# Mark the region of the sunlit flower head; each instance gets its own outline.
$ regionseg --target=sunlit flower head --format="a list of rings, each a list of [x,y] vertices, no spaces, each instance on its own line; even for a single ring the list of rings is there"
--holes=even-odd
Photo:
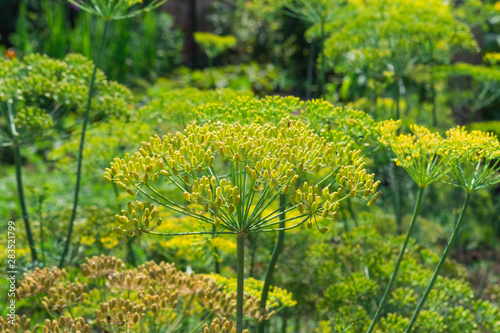
[[[500,182],[500,176],[498,173],[500,168],[499,164],[500,158],[500,144],[497,137],[494,134],[480,131],[474,131],[468,132],[462,127],[458,126],[446,132],[446,136],[439,150],[439,154],[445,159],[451,171],[448,181],[451,184],[462,188],[470,192],[496,184]]]

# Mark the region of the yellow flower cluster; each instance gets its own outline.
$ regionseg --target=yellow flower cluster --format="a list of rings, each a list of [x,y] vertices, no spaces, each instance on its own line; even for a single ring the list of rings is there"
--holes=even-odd
[[[196,123],[203,123],[209,121],[223,121],[227,123],[239,122],[241,124],[259,123],[260,124],[270,123],[275,124],[284,118],[289,117],[298,112],[303,107],[303,103],[297,97],[289,96],[285,97],[277,96],[268,96],[258,99],[251,96],[238,96],[226,103],[209,103],[201,105],[193,110],[195,117]]]
[[[275,286],[272,286],[270,290],[266,306],[266,313],[271,314],[280,309],[287,307],[292,307],[298,303],[293,299],[293,295],[288,291]],[[258,280],[251,278],[245,279],[245,293],[250,296],[260,299],[262,291],[264,285],[263,281]],[[219,285],[223,286],[223,290],[227,292],[236,292],[237,280],[233,278],[227,278],[220,275],[212,274],[211,276],[216,280]]]
[[[493,134],[480,131],[474,131],[468,132],[462,127],[458,126],[446,132],[446,137],[439,151],[445,160],[450,170],[448,177],[449,181],[452,185],[460,187],[469,192],[471,192],[496,184],[500,182],[500,168],[499,164],[500,160],[500,144],[497,137]]]
[[[404,168],[420,188],[424,188],[440,178],[446,172],[444,168],[444,159],[441,158],[439,151],[443,144],[443,139],[438,133],[434,133],[422,126],[412,125],[410,127],[412,134],[396,134],[401,122],[399,121],[390,120],[380,123],[379,127],[380,141],[382,144],[388,146],[396,156],[395,161],[396,165]]]
[[[493,134],[480,131],[473,131],[469,132],[463,127],[458,126],[446,132],[446,137],[440,150],[441,154],[459,163],[466,161],[471,161],[476,163],[482,160],[494,160],[500,158],[500,144],[497,137]]]
[[[416,183],[423,188],[444,177],[444,182],[460,187],[470,192],[500,182],[499,169],[498,165],[500,158],[500,144],[495,134],[479,131],[466,131],[464,127],[458,126],[447,131],[444,139],[438,133],[434,133],[424,127],[412,124],[410,128],[413,133],[396,135],[402,121],[387,120],[377,124],[378,139],[381,144],[391,149],[396,156],[395,164],[404,168]]]

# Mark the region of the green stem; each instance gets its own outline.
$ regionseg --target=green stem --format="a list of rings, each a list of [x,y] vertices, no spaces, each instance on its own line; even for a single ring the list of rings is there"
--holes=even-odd
[[[325,81],[325,68],[324,53],[324,49],[325,29],[325,24],[324,20],[321,20],[321,44],[320,55],[321,59],[319,60],[321,61],[320,68],[320,81],[321,85],[320,87],[320,91],[321,97],[324,93]]]
[[[244,292],[244,248],[245,234],[242,233],[237,235],[237,309],[236,329],[236,333],[243,333],[243,326]]]
[[[420,206],[425,188],[419,187],[417,198],[414,209],[410,224],[402,247],[399,253],[394,270],[389,281],[378,308],[368,329],[366,333],[371,333],[374,329],[380,318],[384,309],[386,303],[390,297],[391,289],[396,279],[398,271],[404,255],[407,246],[413,230]]]
[[[94,67],[90,81],[89,91],[88,96],[81,136],[79,150],[77,166],[77,176],[74,197],[73,207],[68,230],[67,236],[62,255],[60,259],[59,266],[61,268],[63,267],[65,258],[68,253],[76,214],[80,189],[81,173],[86,130],[88,124],[91,105],[92,96],[94,92],[94,87],[97,68],[100,56],[104,47],[107,29],[110,22],[105,20],[104,24],[104,28],[99,46],[94,63]]]
[[[472,193],[466,192],[465,200],[464,201],[461,212],[459,216],[453,232],[444,251],[433,275],[417,307],[405,332],[406,333],[410,333],[418,317],[421,310],[424,305],[429,294],[438,276],[440,271],[457,236],[460,230],[465,212],[469,202]]]
[[[219,259],[219,255],[218,250],[216,246],[213,246],[213,258],[215,267],[215,272],[216,274],[220,274],[221,271]],[[212,229],[212,231],[216,232],[216,229],[215,224]]]
[[[43,223],[43,216],[42,209],[43,207],[41,202],[39,205],[39,225],[40,239],[41,253],[42,257],[42,261],[44,268],[46,265],[46,261],[44,244],[44,240]]]
[[[251,259],[249,276],[252,277],[254,277],[255,262],[256,258],[257,248],[258,241],[257,243],[258,236],[258,233],[256,233],[255,236],[252,236],[252,234],[249,234],[250,242],[252,248],[251,249]]]
[[[280,193],[279,200],[280,209],[282,213],[279,218],[280,220],[279,228],[281,229],[278,233],[278,237],[267,270],[263,288],[260,301],[260,313],[264,316],[266,312],[266,306],[269,292],[274,272],[278,258],[282,250],[285,236],[285,219],[286,215],[285,211],[286,205],[286,196]],[[259,323],[258,332],[260,333],[264,333],[265,323],[265,319]]]
[[[18,143],[16,142],[13,147],[14,153],[16,173],[16,177],[17,187],[21,208],[22,215],[26,231],[27,238],[31,253],[32,262],[34,263],[38,261],[37,253],[32,234],[31,227],[27,210],[26,202],[23,185],[22,174],[22,163],[21,158],[20,147]]]

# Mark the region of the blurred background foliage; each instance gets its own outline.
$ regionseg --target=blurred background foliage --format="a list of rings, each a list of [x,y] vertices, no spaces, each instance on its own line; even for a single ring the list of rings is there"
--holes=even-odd
[[[117,98],[102,107],[114,117],[93,117],[85,149],[82,196],[68,265],[78,265],[87,257],[103,253],[120,257],[131,267],[153,259],[176,263],[178,268],[206,274],[218,269],[225,276],[234,277],[234,240],[225,236],[134,240],[123,245],[111,231],[115,213],[129,200],[102,179],[103,171],[113,157],[138,149],[151,135],[180,131],[191,121],[221,120],[213,115],[222,110],[249,108],[273,111],[269,99],[257,99],[267,95],[293,95],[305,99],[322,97],[340,108],[333,114],[319,112],[321,102],[309,107],[316,112],[303,117],[311,123],[324,123],[325,133],[348,120],[354,127],[343,128],[368,155],[368,166],[382,182],[383,195],[376,209],[367,214],[355,200],[326,235],[317,235],[299,230],[289,232],[274,283],[290,292],[298,305],[283,310],[271,319],[269,327],[284,332],[359,332],[367,327],[386,284],[401,240],[398,230],[406,230],[417,188],[405,173],[395,171],[388,153],[373,146],[371,134],[354,126],[394,118],[402,118],[404,131],[413,123],[427,126],[441,133],[457,124],[500,135],[500,2],[472,0],[458,1],[350,0],[344,1],[310,0],[318,5],[336,4],[335,12],[327,16],[322,33],[321,22],[303,18],[304,1],[265,0],[245,1],[212,0],[180,1],[169,0],[165,9],[150,12],[130,20],[113,22],[101,64],[102,81],[109,80],[109,95],[125,96],[126,105]],[[494,332],[490,327],[500,321],[499,225],[500,190],[496,187],[473,196],[459,240],[417,327],[423,332],[476,332],[481,328]],[[71,209],[71,186],[76,163],[79,129],[67,125],[79,122],[79,103],[71,110],[63,125],[51,129],[50,140],[30,142],[22,148],[26,195],[42,266],[51,266],[59,260]],[[39,53],[62,62],[73,52],[92,59],[103,28],[101,23],[62,0],[7,0],[0,2],[0,38],[3,61],[39,59],[31,53]],[[401,332],[438,258],[454,226],[455,216],[460,209],[461,191],[436,183],[425,195],[414,238],[380,329],[384,332]],[[10,149],[0,147],[0,219],[7,221],[20,216],[13,159]],[[247,276],[262,279],[276,238],[274,234],[260,234],[249,239]],[[194,43],[194,33],[202,31],[234,38],[236,42],[210,58]],[[163,230],[189,231],[199,227],[193,220],[165,214]],[[18,267],[32,268],[19,221]],[[42,94],[29,106],[48,111],[47,99],[52,107],[58,103]],[[367,114],[352,114],[335,124],[344,107],[362,110]],[[21,305],[26,314],[44,310],[27,302]],[[289,101],[290,113],[302,115],[296,101]],[[12,73],[0,70],[0,80],[13,80]],[[49,82],[55,92],[62,90],[57,82]],[[75,90],[85,96],[84,83]],[[0,247],[5,248],[6,238],[1,238]],[[323,71],[326,84],[320,86]]]

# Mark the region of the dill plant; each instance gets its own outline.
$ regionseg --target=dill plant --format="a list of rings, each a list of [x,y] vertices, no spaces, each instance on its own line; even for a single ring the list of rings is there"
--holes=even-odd
[[[93,65],[87,58],[77,54],[69,54],[61,60],[50,58],[46,55],[34,54],[27,54],[21,59],[0,58],[0,149],[12,149],[15,158],[16,182],[21,211],[33,263],[38,262],[38,258],[25,196],[22,168],[22,147],[49,142],[58,135],[63,134],[73,129],[75,125],[67,121],[70,115],[83,113],[85,98],[88,92],[87,84],[91,76]],[[94,110],[106,110],[95,115],[93,119],[115,118],[128,119],[132,116],[129,107],[132,100],[132,94],[127,88],[112,81],[107,81],[105,75],[99,71],[95,75],[97,97],[90,106]]]
[[[492,134],[479,131],[473,131],[469,132],[459,126],[447,131],[441,147],[439,147],[438,153],[443,159],[449,172],[445,173],[442,181],[453,186],[460,188],[465,192],[465,196],[461,211],[456,223],[452,234],[446,246],[435,270],[418,304],[407,328],[405,332],[410,333],[425,303],[430,292],[433,287],[447,257],[457,237],[463,223],[463,219],[471,197],[474,192],[500,183],[500,144],[497,137]]]
[[[146,6],[142,8],[137,8],[136,4],[142,4],[142,0],[91,0],[87,2],[83,0],[67,0],[73,5],[83,10],[104,20],[104,26],[97,52],[95,53],[94,66],[90,80],[87,100],[85,109],[78,153],[76,182],[75,187],[72,213],[70,219],[68,231],[62,254],[59,263],[59,268],[64,265],[65,258],[69,250],[75,220],[77,212],[80,188],[82,169],[83,153],[85,141],[86,131],[90,116],[91,103],[95,88],[94,88],[97,69],[106,42],[107,32],[111,21],[130,18],[155,8],[162,4],[167,0],[154,0]]]
[[[403,244],[401,248],[393,271],[377,310],[367,331],[369,333],[373,332],[377,323],[381,316],[391,293],[391,289],[395,281],[408,244],[413,231],[422,200],[423,195],[426,188],[433,183],[439,180],[445,173],[446,165],[445,161],[438,152],[444,141],[437,133],[433,133],[424,127],[416,125],[411,125],[412,134],[404,134],[396,135],[401,125],[401,121],[388,120],[377,124],[377,129],[380,142],[394,153],[396,165],[404,169],[418,186],[418,191],[413,212]]]
[[[153,202],[181,214],[188,215],[208,225],[212,230],[195,232],[162,234],[154,230],[159,223],[157,211],[152,204],[130,203],[127,210],[116,216],[118,226],[113,229],[125,239],[146,234],[161,236],[212,234],[231,234],[237,237],[237,305],[236,332],[241,333],[243,328],[244,266],[244,240],[250,233],[284,231],[304,225],[324,233],[329,229],[321,225],[323,220],[336,219],[339,207],[346,198],[358,196],[371,206],[380,196],[380,192],[375,192],[379,182],[374,181],[374,175],[367,173],[360,152],[352,149],[349,144],[328,142],[314,133],[309,127],[300,121],[287,118],[274,125],[208,123],[204,125],[189,124],[183,133],[169,134],[162,137],[156,136],[143,143],[141,149],[132,155],[126,154],[124,158],[115,158],[105,173],[105,180],[115,183],[131,195],[141,194]],[[172,198],[173,190],[159,187],[166,182],[184,196],[184,202]],[[261,216],[262,212],[276,202],[280,197],[278,209],[265,216]],[[305,180],[312,176],[319,179],[310,184]]]

